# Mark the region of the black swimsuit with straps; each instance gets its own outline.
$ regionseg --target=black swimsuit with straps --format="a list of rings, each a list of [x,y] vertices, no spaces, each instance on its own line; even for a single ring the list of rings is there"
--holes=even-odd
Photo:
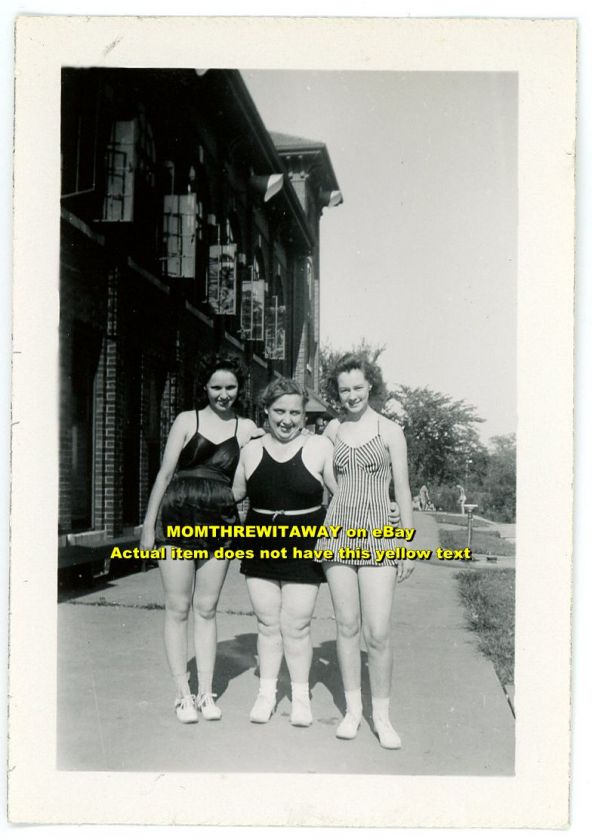
[[[204,537],[167,537],[167,527],[179,525],[236,525],[239,519],[231,487],[240,456],[240,448],[237,437],[238,421],[237,417],[233,436],[217,444],[203,436],[199,431],[199,414],[196,408],[196,430],[179,455],[177,470],[164,495],[156,528],[157,544],[172,545],[188,549],[205,549],[211,552],[220,546],[229,547],[233,538]]]
[[[323,487],[304,465],[302,458],[302,446],[287,462],[277,462],[264,447],[261,460],[247,481],[247,493],[251,507],[245,524],[251,525],[268,524],[287,525],[322,525],[325,518],[325,509],[321,507],[313,512],[293,515],[278,513],[259,513],[252,508],[273,511],[288,511],[305,510],[322,504]],[[244,538],[237,547],[254,550],[255,558],[241,561],[241,572],[247,576],[290,582],[312,583],[317,584],[325,580],[321,565],[308,560],[292,558],[292,549],[309,550],[314,548],[315,538],[305,537],[293,539],[279,537],[266,539]],[[276,550],[286,548],[287,559],[262,559],[260,555],[261,549]]]

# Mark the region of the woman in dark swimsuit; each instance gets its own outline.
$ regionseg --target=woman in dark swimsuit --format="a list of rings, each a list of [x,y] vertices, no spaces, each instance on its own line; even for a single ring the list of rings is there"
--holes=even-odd
[[[245,574],[250,598],[257,617],[260,683],[258,695],[250,714],[251,722],[267,723],[275,707],[276,685],[282,659],[285,654],[292,684],[292,706],[290,722],[296,726],[309,726],[312,722],[308,681],[312,658],[311,621],[320,583],[325,580],[320,565],[305,559],[292,559],[294,548],[305,550],[314,548],[315,537],[283,538],[260,539],[244,538],[240,548],[254,550],[255,558],[241,561],[241,572]],[[248,444],[242,452],[233,487],[236,500],[249,496],[250,506],[246,525],[322,525],[326,514],[322,504],[324,482],[332,493],[335,488],[332,470],[333,446],[326,437],[302,434],[305,418],[306,390],[293,380],[277,379],[266,388],[262,400],[270,431],[265,436]],[[285,556],[274,559],[261,559],[261,549],[284,550]]]
[[[198,708],[206,720],[220,720],[221,710],[215,705],[212,686],[217,640],[216,609],[228,566],[228,560],[215,559],[212,555],[214,549],[231,541],[208,538],[167,536],[169,525],[233,525],[239,521],[231,487],[241,448],[259,432],[251,420],[237,417],[233,409],[243,380],[242,369],[236,359],[217,357],[205,364],[203,380],[207,403],[206,408],[179,413],[171,428],[160,469],[150,496],[140,542],[141,549],[152,548],[156,540],[166,546],[167,557],[159,562],[165,597],[165,618],[164,635],[167,658],[176,686],[175,708],[178,719],[185,723],[198,722]],[[194,640],[199,688],[197,697],[190,691],[187,667],[187,623],[191,606],[194,610]],[[186,549],[206,549],[210,554],[207,559],[185,560],[171,558],[171,546]]]

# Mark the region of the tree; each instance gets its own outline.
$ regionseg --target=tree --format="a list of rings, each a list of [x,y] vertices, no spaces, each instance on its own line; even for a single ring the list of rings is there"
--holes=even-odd
[[[328,380],[330,372],[335,364],[346,352],[355,354],[363,357],[371,364],[376,364],[379,357],[386,349],[385,345],[373,346],[364,339],[347,351],[337,350],[327,343],[320,348],[320,390],[323,398],[335,411],[341,412],[341,405],[335,400],[328,387]],[[371,394],[370,404],[376,411],[381,411],[384,403],[383,394],[380,393],[381,389],[386,395],[386,388],[381,388],[378,393]]]
[[[425,387],[417,388],[401,385],[392,391],[383,413],[401,424],[404,429],[407,443],[411,487],[418,488],[422,485],[465,484],[468,480],[475,484],[480,483],[487,469],[488,452],[478,438],[476,424],[483,422],[476,412],[476,408],[462,400],[455,400],[449,396]]]
[[[516,438],[514,434],[491,437],[491,450],[487,473],[483,481],[483,508],[488,516],[502,522],[514,522],[516,514]]]
[[[389,392],[385,403],[373,407],[402,426],[406,433],[411,488],[416,494],[424,483],[432,490],[437,485],[451,485],[449,495],[458,495],[454,485],[466,483],[468,466],[469,484],[475,488],[480,485],[487,469],[488,454],[478,437],[476,425],[484,421],[478,416],[474,406],[425,387],[417,388],[402,385]],[[327,391],[328,374],[334,364],[343,353],[325,344],[321,349],[321,389],[323,398],[339,411],[339,406],[333,401]],[[377,362],[385,347],[381,345],[373,346],[365,340],[348,351],[363,355],[373,363]]]

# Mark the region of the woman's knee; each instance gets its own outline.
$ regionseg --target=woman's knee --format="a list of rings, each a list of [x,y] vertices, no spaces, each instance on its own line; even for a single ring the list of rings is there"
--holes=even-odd
[[[337,633],[342,638],[351,639],[357,637],[360,632],[360,619],[358,614],[344,614],[336,617]]]
[[[204,620],[212,620],[215,618],[217,609],[218,598],[208,595],[200,594],[202,595],[196,594],[193,603],[194,613],[200,618]]]
[[[391,638],[390,627],[386,627],[364,624],[363,631],[365,641],[368,648],[374,651],[384,651],[389,647]]]
[[[272,613],[257,613],[257,621],[258,633],[263,636],[270,637],[280,636],[280,616]]]
[[[312,616],[302,615],[296,615],[286,610],[282,610],[280,614],[280,627],[282,636],[293,639],[300,639],[305,638],[310,634],[311,620]]]
[[[167,618],[177,622],[183,622],[187,620],[191,607],[191,597],[175,595],[176,596],[167,596],[165,599],[165,609]]]

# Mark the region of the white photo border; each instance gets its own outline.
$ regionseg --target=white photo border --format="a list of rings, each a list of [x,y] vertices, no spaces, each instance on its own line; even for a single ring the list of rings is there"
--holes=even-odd
[[[570,668],[573,379],[574,194],[576,22],[568,20],[384,19],[30,17],[18,20],[15,113],[14,333],[10,623],[9,817],[16,822],[382,826],[500,826],[559,827],[567,825],[570,745]],[[200,783],[200,774],[59,772],[55,769],[57,601],[55,572],[58,454],[58,335],[60,70],[64,66],[220,67],[225,68],[517,72],[519,80],[518,469],[516,683],[516,772],[514,777],[381,777],[379,798],[376,779],[369,776],[207,774],[207,787]],[[34,662],[35,692],[31,692],[30,671]],[[263,784],[270,795],[254,795]]]

